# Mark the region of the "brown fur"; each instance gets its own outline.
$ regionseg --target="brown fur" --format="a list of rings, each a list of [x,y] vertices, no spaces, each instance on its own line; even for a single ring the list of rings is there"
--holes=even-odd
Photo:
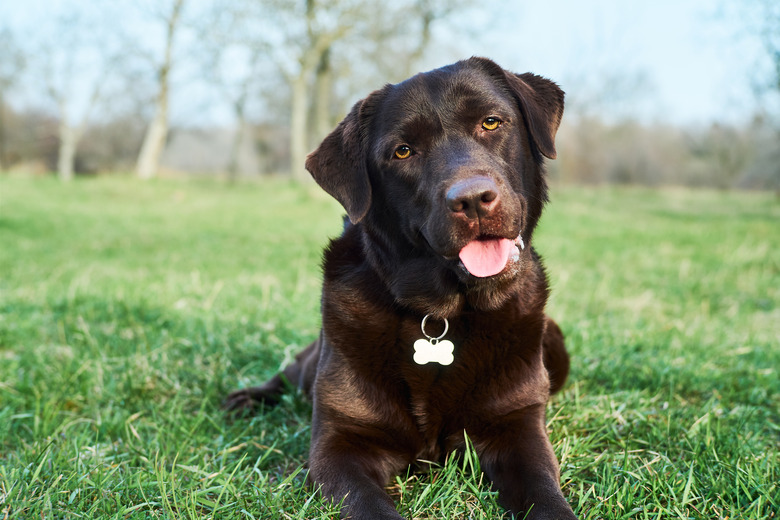
[[[343,514],[354,519],[401,519],[383,488],[393,476],[418,459],[441,460],[447,453],[464,447],[464,431],[473,442],[485,472],[499,492],[499,499],[513,514],[535,519],[575,519],[559,488],[558,465],[545,429],[545,406],[550,394],[563,386],[570,366],[560,327],[543,313],[549,289],[542,263],[530,243],[547,195],[542,156],[555,157],[554,139],[563,111],[563,93],[553,82],[531,74],[513,75],[487,59],[473,58],[383,88],[357,103],[346,118],[309,158],[306,164],[316,181],[345,207],[350,220],[342,236],[330,242],[323,261],[322,334],[281,373],[262,386],[233,392],[225,403],[230,410],[249,408],[259,402],[276,403],[286,380],[302,388],[313,400],[310,476],[325,495],[344,502]],[[519,258],[494,277],[473,277],[459,264],[458,251],[473,239],[516,238],[520,233],[526,245]],[[412,344],[421,337],[421,319],[430,314],[427,330],[438,336],[445,317],[450,324],[446,338],[455,344],[454,361],[450,366],[414,364]],[[499,116],[502,126],[491,132],[481,126],[486,117]],[[408,145],[414,153],[402,161],[392,155],[399,145]]]

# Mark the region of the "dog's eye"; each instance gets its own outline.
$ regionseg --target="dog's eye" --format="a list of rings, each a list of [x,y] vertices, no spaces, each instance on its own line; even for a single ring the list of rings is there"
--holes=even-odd
[[[491,131],[495,130],[501,125],[502,121],[497,118],[493,117],[487,117],[482,123],[482,128],[486,130]]]
[[[395,150],[394,154],[396,158],[401,159],[406,159],[412,155],[412,150],[409,146],[405,145],[401,145]]]

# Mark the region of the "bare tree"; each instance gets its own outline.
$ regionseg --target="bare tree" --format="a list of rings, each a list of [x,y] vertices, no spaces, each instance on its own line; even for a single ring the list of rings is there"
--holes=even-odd
[[[320,56],[320,60],[316,70],[315,81],[315,90],[313,108],[313,113],[314,123],[312,126],[314,132],[310,141],[310,146],[315,145],[331,131],[333,126],[333,117],[332,102],[334,77],[331,54],[332,56],[332,49],[328,49]]]
[[[441,0],[403,0],[391,3],[367,0],[363,2],[360,10],[354,12],[355,20],[341,19],[350,30],[321,53],[314,73],[309,80],[312,93],[310,105],[310,124],[307,130],[308,146],[315,146],[331,131],[335,121],[343,110],[334,110],[335,71],[339,68],[351,72],[348,76],[354,85],[353,90],[363,90],[356,68],[363,69],[363,74],[375,86],[375,78],[381,76],[391,80],[407,78],[418,65],[432,38],[432,28],[435,21],[445,18],[450,12],[458,9],[469,0],[449,2]],[[404,56],[399,64],[397,56]]]
[[[293,177],[299,180],[309,180],[303,168],[308,148],[307,120],[310,106],[309,88],[318,68],[327,63],[331,47],[348,33],[352,26],[348,23],[327,24],[320,20],[323,16],[321,7],[316,0],[306,0],[303,15],[305,22],[305,40],[307,44],[302,48],[297,60],[297,71],[285,71],[288,81],[291,85],[291,115],[290,142],[291,170]],[[356,8],[348,4],[335,18],[335,20],[354,20],[352,11]]]
[[[340,85],[351,96],[358,92],[362,94],[366,87],[376,87],[376,77],[383,77],[387,82],[405,79],[418,69],[433,38],[435,26],[445,24],[452,20],[454,14],[463,12],[476,2],[472,0],[400,0],[389,3],[382,0],[363,0],[357,9],[344,13],[344,17],[338,20],[350,29],[331,44],[321,55],[311,82],[313,93],[309,130],[309,144],[316,145],[332,128],[335,120],[339,119],[347,107],[334,103],[334,92],[338,85],[335,70],[351,71],[347,76],[352,87],[345,89]]]
[[[177,31],[180,27],[181,14],[186,0],[173,0],[167,5],[168,9],[157,13],[158,20],[165,25],[165,36],[162,57],[155,66],[157,81],[157,86],[154,104],[154,114],[146,132],[136,165],[136,174],[143,179],[153,178],[157,173],[161,156],[166,142],[169,129],[169,112],[170,78],[173,62],[173,49]]]
[[[48,93],[57,104],[59,117],[59,148],[57,166],[57,176],[64,181],[68,181],[73,178],[75,171],[75,160],[78,145],[83,136],[92,113],[100,98],[102,84],[98,81],[92,85],[90,95],[80,117],[73,117],[70,100],[65,92],[57,88],[52,81],[47,86]]]
[[[207,78],[218,94],[230,106],[235,122],[235,127],[227,164],[228,181],[234,181],[242,168],[248,146],[250,134],[250,110],[264,97],[269,96],[270,91],[268,78],[273,76],[268,69],[274,66],[267,58],[269,51],[269,43],[262,37],[257,35],[252,24],[247,22],[245,13],[241,6],[235,4],[228,0],[214,2],[210,12],[197,27],[198,37],[202,49],[199,60],[200,66],[204,69],[203,76]],[[270,81],[272,87],[278,90],[279,82]]]
[[[233,12],[236,24],[245,26],[240,32],[245,35],[242,43],[252,49],[265,48],[264,56],[270,61],[289,88],[290,112],[289,122],[290,157],[292,177],[299,180],[309,179],[302,166],[308,149],[308,123],[313,79],[317,73],[332,46],[352,30],[352,23],[359,23],[359,17],[354,16],[361,8],[360,3],[349,0],[333,0],[325,5],[323,0],[269,0],[260,4],[251,0],[242,2],[226,2],[225,7]]]
[[[245,66],[243,73],[232,81],[227,81],[224,75],[213,79],[218,89],[229,102],[236,121],[236,125],[228,159],[227,172],[229,181],[235,181],[239,174],[241,158],[241,153],[245,146],[248,135],[249,125],[249,107],[253,97],[259,88],[258,84],[259,72],[262,66],[263,51],[258,47],[249,47],[243,61]]]
[[[234,10],[245,23],[254,22],[254,38],[267,46],[268,56],[289,88],[290,104],[289,130],[291,171],[294,178],[300,180],[309,179],[303,168],[306,154],[330,129],[344,107],[335,100],[335,92],[340,91],[342,98],[351,96],[359,82],[357,77],[371,77],[373,86],[378,72],[384,77],[391,71],[389,79],[401,79],[416,65],[430,42],[434,23],[447,17],[450,13],[470,4],[472,0],[449,2],[442,0],[401,0],[390,3],[380,0],[295,0],[268,0],[261,5],[248,0],[242,2],[229,2],[229,9]]]
[[[250,50],[248,58],[248,73],[240,80],[236,83],[237,88],[233,95],[231,104],[236,120],[236,130],[232,145],[228,162],[228,180],[233,181],[237,178],[239,171],[240,154],[245,142],[248,126],[248,107],[252,91],[253,81],[257,75],[261,54],[259,48],[254,48]]]
[[[16,84],[25,65],[25,57],[23,51],[17,44],[16,39],[9,29],[5,28],[0,31],[0,47],[3,51],[0,55],[0,172],[10,165],[7,146],[7,114],[8,104],[7,97],[9,92]]]
[[[780,146],[776,143],[780,143],[780,4],[775,0],[756,0],[754,4],[748,4],[751,8],[752,19],[748,22],[753,32],[758,34],[769,59],[769,68],[766,79],[758,79],[757,92],[760,96],[765,96],[761,102],[762,109],[758,115],[761,125],[767,127],[765,130],[772,135],[769,146],[760,149],[753,168],[753,177],[763,178],[763,187],[774,189],[780,198]]]
[[[773,0],[759,0],[759,10],[760,14],[759,31],[763,45],[770,59],[772,68],[771,73],[771,78],[769,84],[776,94],[780,95],[780,4]]]
[[[107,31],[101,31],[109,11],[93,11],[82,9],[75,3],[68,3],[41,24],[50,23],[50,27],[38,33],[40,39],[32,42],[30,54],[32,72],[45,88],[45,92],[56,107],[59,122],[58,129],[59,147],[57,163],[57,174],[60,179],[67,181],[73,178],[76,155],[79,143],[110,79],[116,60],[114,42]]]

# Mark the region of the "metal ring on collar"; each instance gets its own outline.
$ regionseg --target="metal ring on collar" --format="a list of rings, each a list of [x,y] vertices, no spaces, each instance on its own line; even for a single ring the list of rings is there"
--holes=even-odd
[[[448,320],[445,318],[443,318],[444,324],[445,325],[443,333],[439,336],[434,338],[434,337],[428,335],[425,330],[425,327],[427,320],[430,316],[428,313],[423,319],[421,325],[421,329],[424,336],[430,340],[439,340],[443,338],[447,334],[449,325],[448,324]]]

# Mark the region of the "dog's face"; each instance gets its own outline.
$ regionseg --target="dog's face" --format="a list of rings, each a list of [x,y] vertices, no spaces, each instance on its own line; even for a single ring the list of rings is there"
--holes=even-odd
[[[342,203],[353,223],[360,223],[374,244],[372,261],[380,272],[387,272],[395,298],[424,312],[445,316],[460,309],[465,300],[479,308],[495,308],[506,300],[532,258],[529,243],[547,197],[541,156],[555,157],[554,138],[563,111],[563,92],[551,81],[529,74],[517,76],[484,59],[474,58],[382,88],[355,105],[351,112],[306,163],[318,183]]]

